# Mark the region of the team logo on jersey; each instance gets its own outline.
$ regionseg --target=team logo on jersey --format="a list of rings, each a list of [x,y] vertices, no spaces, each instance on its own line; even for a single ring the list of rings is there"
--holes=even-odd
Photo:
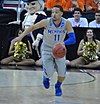
[[[63,30],[48,30],[48,34],[64,34],[66,32]]]

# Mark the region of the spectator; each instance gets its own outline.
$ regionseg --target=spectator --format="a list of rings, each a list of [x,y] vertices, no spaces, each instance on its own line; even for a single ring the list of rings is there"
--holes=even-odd
[[[70,6],[69,11],[72,11],[76,8],[80,8],[83,12],[84,10],[84,0],[71,0],[71,8]]]
[[[77,53],[79,56],[80,57],[76,59],[71,61],[70,64],[72,66],[78,66],[76,67],[82,66],[86,68],[100,68],[100,59],[99,61],[100,55],[100,41],[95,38],[95,34],[94,34],[92,29],[87,29],[86,34],[84,37],[85,38],[80,41]]]
[[[29,11],[27,12],[24,20],[22,23],[22,24],[24,31],[26,29],[33,24],[34,24],[40,21],[41,20],[46,18],[46,15],[44,11],[43,10],[43,5],[42,7],[43,3],[42,5],[43,1],[41,0],[42,1],[38,0],[28,0],[27,4],[28,4],[27,10]],[[40,54],[40,50],[41,42],[37,41],[42,39],[42,36],[44,28],[40,28],[42,29],[39,29],[35,31],[30,33],[32,41],[33,49],[33,58],[36,62],[37,61],[41,58]],[[35,45],[36,48],[34,48]],[[34,33],[34,37],[33,35]]]
[[[84,0],[77,0],[77,2],[79,6],[79,7],[83,12],[84,10]]]
[[[98,1],[100,0],[85,0],[85,7],[86,11],[94,11],[94,12],[98,10]]]
[[[54,5],[58,5],[62,6],[64,11],[68,11],[71,6],[72,5],[71,0],[46,0],[45,4],[45,8],[46,6],[47,10],[51,10],[52,9]]]
[[[89,23],[89,27],[98,28],[100,28],[100,10],[98,10],[97,12],[96,10],[95,16],[95,20],[94,20]]]
[[[45,8],[46,6],[47,10],[51,10],[52,7],[57,4],[58,5],[62,6],[65,12],[66,11],[73,11],[74,8],[79,7],[83,12],[84,8],[84,0],[46,0],[45,3]]]
[[[100,10],[100,0],[97,4],[98,10]]]
[[[43,10],[43,1],[41,0],[28,0],[27,3],[26,7],[27,13],[25,15],[24,21],[22,22],[22,26],[23,30],[25,30],[32,25],[40,21],[41,20],[46,18],[47,17],[45,12]],[[43,41],[40,41],[40,42],[38,41],[42,39],[42,35],[44,30],[44,28],[40,28],[42,29],[35,30],[35,31],[30,33],[28,36],[30,38],[32,46],[33,46],[33,55],[32,55],[34,60],[37,61],[41,58],[40,51],[41,43]]]
[[[68,19],[71,23],[73,28],[74,27],[88,27],[88,22],[86,18],[81,17],[82,15],[82,10],[79,8],[75,8],[73,11],[73,16],[75,17],[69,18]]]
[[[32,52],[31,45],[29,41],[30,40],[26,41],[26,37],[22,40],[23,41],[18,43],[17,41],[15,44],[12,44],[12,42],[9,49],[9,53],[7,54],[10,56],[1,60],[1,64],[7,64],[14,65],[12,64],[17,65],[34,65],[35,63],[35,61],[31,58],[32,54]],[[20,30],[18,34],[20,35],[22,33],[21,30]]]

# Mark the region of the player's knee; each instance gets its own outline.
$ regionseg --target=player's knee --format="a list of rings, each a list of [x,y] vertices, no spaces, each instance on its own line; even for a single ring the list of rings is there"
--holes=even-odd
[[[52,76],[54,72],[47,71],[47,75],[49,78],[52,77]]]
[[[65,77],[66,75],[66,71],[62,71],[64,72],[60,72],[59,71],[58,76]]]
[[[49,69],[43,68],[44,73],[49,79],[53,74],[55,72]]]

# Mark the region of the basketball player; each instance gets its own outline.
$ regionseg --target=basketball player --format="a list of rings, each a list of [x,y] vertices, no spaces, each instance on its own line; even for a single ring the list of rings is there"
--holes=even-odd
[[[55,44],[60,42],[61,43],[67,45],[74,44],[76,41],[75,35],[72,27],[70,22],[64,18],[62,17],[63,13],[63,10],[61,6],[57,5],[52,8],[52,16],[53,17],[42,20],[39,22],[35,24],[23,32],[20,36],[13,40],[11,41],[14,42],[19,41],[30,32],[35,30],[39,28],[45,27],[43,38],[43,41],[41,49],[42,58],[43,66],[43,84],[46,89],[48,89],[50,85],[50,78],[53,74],[56,71],[58,75],[57,81],[55,85],[55,94],[56,96],[60,96],[62,95],[62,91],[61,86],[63,81],[64,81],[66,73],[66,62],[65,57],[63,58],[55,59],[52,54],[52,49]],[[67,33],[68,35],[68,39],[64,41],[64,39]]]

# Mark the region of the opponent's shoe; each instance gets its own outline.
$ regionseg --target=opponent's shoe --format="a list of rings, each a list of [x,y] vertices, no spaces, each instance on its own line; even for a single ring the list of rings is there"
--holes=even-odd
[[[62,95],[62,91],[61,86],[58,86],[58,84],[55,84],[55,96],[61,96]]]
[[[45,77],[44,75],[43,77],[43,84],[46,89],[48,89],[50,86],[50,81],[49,83],[50,79]]]

